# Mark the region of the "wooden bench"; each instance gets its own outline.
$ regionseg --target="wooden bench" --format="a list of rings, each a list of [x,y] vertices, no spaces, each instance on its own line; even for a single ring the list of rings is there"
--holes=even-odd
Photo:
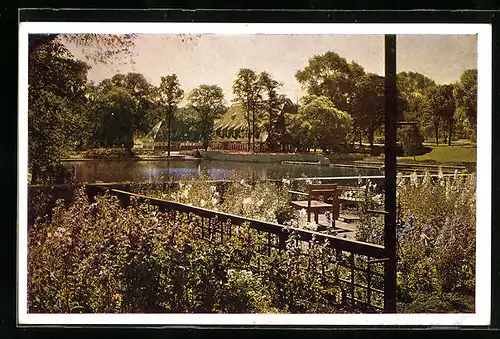
[[[307,221],[311,222],[311,214],[314,214],[314,221],[318,224],[319,218],[319,214],[329,211],[332,213],[332,227],[335,228],[335,221],[338,220],[347,223],[351,223],[359,221],[360,217],[352,214],[353,213],[341,214],[342,204],[358,204],[366,200],[364,196],[365,191],[363,188],[354,186],[343,186],[335,184],[311,184],[308,188],[308,192],[289,191],[290,197],[290,202],[293,207],[297,209],[304,209],[307,214]],[[360,193],[358,197],[349,197],[341,196],[343,191],[352,191]],[[293,200],[294,196],[299,196],[303,199]]]
[[[317,225],[318,224],[319,214],[329,211],[332,213],[332,227],[335,227],[335,221],[339,216],[339,205],[338,200],[339,192],[337,184],[311,184],[308,188],[308,192],[289,191],[290,197],[290,202],[293,207],[297,209],[305,209],[307,216],[307,221],[311,222],[311,214],[314,214],[314,219]],[[297,195],[302,196],[302,200],[294,200],[293,197]]]

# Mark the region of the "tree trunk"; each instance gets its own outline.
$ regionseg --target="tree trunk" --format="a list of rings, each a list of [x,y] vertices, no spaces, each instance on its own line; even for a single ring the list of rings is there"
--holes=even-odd
[[[452,116],[449,120],[449,127],[448,142],[448,146],[451,146],[452,135],[453,131],[453,118]]]
[[[435,133],[436,145],[439,145],[439,125],[435,123],[434,125],[435,129]]]
[[[168,121],[168,138],[167,136],[168,142],[168,157],[170,157],[171,139],[171,112],[169,112],[168,115],[167,119]]]
[[[255,152],[255,109],[252,109],[252,152]]]
[[[369,128],[368,135],[369,142],[371,150],[372,148],[373,150],[374,142],[374,130],[373,128]]]

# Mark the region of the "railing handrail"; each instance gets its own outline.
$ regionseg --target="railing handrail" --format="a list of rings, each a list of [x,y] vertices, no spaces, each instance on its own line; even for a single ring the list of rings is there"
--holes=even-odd
[[[180,211],[186,213],[192,213],[200,216],[212,218],[217,218],[222,221],[230,219],[232,224],[239,225],[248,222],[251,228],[281,236],[286,235],[285,231],[296,231],[301,241],[309,241],[314,237],[320,241],[328,241],[330,247],[337,249],[355,252],[355,253],[379,259],[388,256],[383,246],[368,243],[350,239],[346,239],[331,235],[321,233],[310,230],[306,230],[294,227],[290,227],[278,224],[235,215],[223,212],[206,209],[185,204],[147,196],[135,193],[117,189],[113,189],[103,186],[96,186],[116,194],[126,195],[137,199],[148,200],[150,204]]]

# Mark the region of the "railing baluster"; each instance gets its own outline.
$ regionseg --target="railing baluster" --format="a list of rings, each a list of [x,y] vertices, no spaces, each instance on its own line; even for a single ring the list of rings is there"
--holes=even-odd
[[[367,265],[367,287],[366,292],[367,304],[371,306],[371,264],[370,259],[368,256]]]
[[[372,263],[382,263],[387,261],[385,249],[381,246],[344,239],[311,231],[294,229],[297,234],[294,240],[299,256],[308,254],[307,263],[309,269],[316,258],[321,260],[320,267],[314,268],[324,279],[324,284],[328,284],[329,275],[325,272],[336,259],[339,278],[342,287],[343,299],[349,305],[346,299],[350,299],[354,309],[360,304],[358,308],[362,310],[367,306],[372,310],[380,310],[384,307],[378,305],[379,296],[384,296],[385,292],[372,286],[378,287],[372,283],[373,276],[384,278],[384,274],[373,269]],[[220,227],[220,238],[221,244],[228,236],[233,237],[232,227],[241,227],[244,223],[249,222],[250,233],[254,235],[255,243],[256,259],[257,269],[261,271],[261,255],[271,256],[271,247],[277,247],[280,251],[285,249],[289,230],[282,225],[263,222],[216,211],[212,211],[178,203],[148,197],[116,189],[109,189],[110,193],[118,196],[121,201],[126,201],[135,198],[137,202],[145,202],[159,207],[159,210],[169,214],[170,222],[174,221],[186,214],[189,220],[196,218],[201,230],[201,238],[213,241],[217,239],[218,233],[215,227]],[[311,240],[315,238],[329,242],[328,253],[323,252],[320,256],[316,257],[311,253],[316,243]],[[366,257],[367,265],[356,266],[356,255]],[[356,289],[366,289],[366,300],[362,297],[356,298]],[[364,286],[363,281],[356,283],[356,273],[361,277],[366,277],[367,282]],[[350,273],[351,278],[347,280],[346,273]],[[242,238],[243,234],[238,233],[234,235]],[[309,252],[302,253],[301,249]],[[220,221],[226,219],[228,223]],[[229,230],[223,230],[226,226]],[[267,232],[267,236],[261,232]],[[373,296],[375,292],[377,297]],[[267,250],[263,247],[267,246]]]
[[[354,254],[355,253],[351,252],[350,258],[351,272],[350,287],[351,291],[352,303],[353,308],[355,305],[355,287],[354,282],[355,284],[355,277],[354,279],[355,272],[354,268],[355,264],[354,258]]]

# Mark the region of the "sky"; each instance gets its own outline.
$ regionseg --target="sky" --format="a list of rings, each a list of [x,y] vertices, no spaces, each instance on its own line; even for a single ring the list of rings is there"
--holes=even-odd
[[[266,71],[275,79],[284,83],[280,91],[294,101],[306,93],[294,77],[296,71],[304,68],[312,56],[330,51],[334,51],[349,61],[355,61],[364,67],[365,71],[383,75],[384,71],[384,35],[290,35],[219,35],[209,34],[193,36],[187,40],[185,36],[170,34],[142,34],[137,36],[132,54],[133,62],[122,63],[117,61],[106,64],[91,64],[89,79],[97,83],[118,73],[138,72],[143,74],[151,84],[157,86],[160,82],[160,77],[173,73],[177,74],[180,84],[186,93],[202,84],[210,85],[215,84],[222,88],[227,102],[233,99],[232,84],[240,68],[250,68],[257,72]],[[397,71],[412,71],[421,73],[433,79],[440,84],[456,82],[465,69],[477,68],[477,35],[397,35]],[[75,46],[67,45],[76,57],[82,57],[82,52]]]

